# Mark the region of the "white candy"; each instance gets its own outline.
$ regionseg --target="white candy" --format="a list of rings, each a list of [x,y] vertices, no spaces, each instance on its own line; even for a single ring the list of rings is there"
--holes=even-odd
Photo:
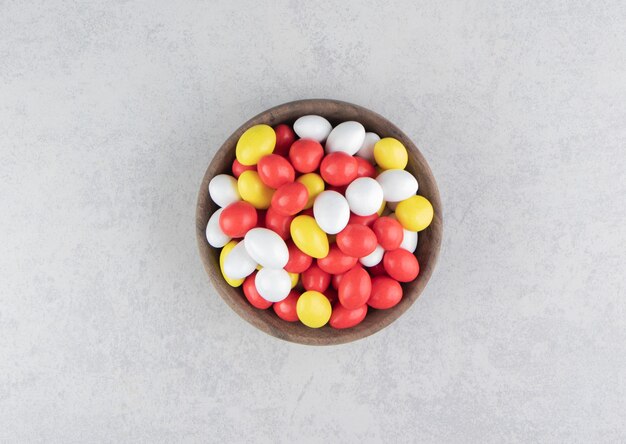
[[[372,267],[380,263],[383,257],[385,250],[379,245],[377,245],[374,251],[368,255],[359,259],[359,262],[363,265],[367,267]]]
[[[271,230],[264,228],[251,228],[244,237],[246,250],[251,258],[257,263],[265,267],[275,269],[281,269],[287,264],[289,257],[288,249],[284,240],[278,234]]]
[[[412,174],[405,170],[397,169],[391,169],[383,172],[377,176],[376,180],[382,187],[385,201],[390,202],[398,202],[409,198],[417,193],[418,187],[418,183],[416,178]]]
[[[257,263],[251,258],[246,249],[245,240],[243,240],[234,247],[226,257],[224,261],[223,268],[224,274],[231,279],[241,279],[247,277],[256,269]]]
[[[374,154],[373,155],[374,145],[381,139],[376,133],[370,132],[366,132],[364,140],[362,145],[355,155],[363,158],[367,160],[371,163],[375,163]]]
[[[418,233],[416,232],[407,230],[403,228],[403,240],[399,248],[404,249],[412,253],[416,250],[418,242]]]
[[[237,180],[232,176],[225,174],[219,174],[212,178],[208,188],[211,199],[220,207],[225,207],[232,203],[239,201],[241,197],[238,190]]]
[[[316,198],[313,207],[314,218],[321,229],[328,234],[336,234],[345,228],[348,223],[350,215],[350,209],[347,200],[339,193],[335,191],[330,190],[321,192]]]
[[[207,224],[206,231],[206,237],[208,242],[212,247],[216,248],[220,248],[227,244],[231,239],[230,237],[223,232],[219,224],[219,219],[223,210],[224,209],[220,208],[211,216]]]
[[[367,216],[376,213],[381,207],[383,200],[383,190],[377,181],[368,177],[362,177],[354,180],[347,188],[345,194],[347,200],[351,211],[360,216]]]
[[[291,288],[291,280],[289,274],[283,269],[278,269],[262,268],[255,276],[255,286],[260,296],[264,299],[270,302],[278,302],[283,300],[289,295]]]
[[[365,129],[361,123],[353,121],[347,121],[338,125],[332,130],[328,136],[325,146],[327,153],[338,152],[344,152],[350,155],[354,155],[362,146],[365,138]]]
[[[301,117],[296,120],[293,126],[294,132],[301,138],[306,138],[315,140],[321,142],[325,140],[332,130],[332,126],[329,121],[322,117],[317,115],[307,115]]]

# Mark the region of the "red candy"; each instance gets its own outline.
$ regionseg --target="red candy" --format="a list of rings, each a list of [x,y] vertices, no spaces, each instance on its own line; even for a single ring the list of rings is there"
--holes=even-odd
[[[351,213],[349,220],[349,224],[356,224],[365,225],[371,227],[373,224],[378,218],[379,217],[377,213],[371,214],[373,215],[364,216],[360,216],[353,213]]]
[[[336,243],[330,246],[329,254],[325,257],[317,260],[317,263],[320,268],[326,272],[332,274],[342,274],[349,270],[356,265],[358,258],[347,255],[340,250]]]
[[[289,322],[294,322],[298,321],[296,309],[297,302],[300,295],[297,291],[291,290],[288,296],[284,300],[274,303],[273,306],[274,312],[282,319]]]
[[[387,274],[384,268],[382,261],[380,262],[374,266],[367,269],[371,276],[387,276]]]
[[[274,129],[276,136],[276,144],[273,153],[283,156],[287,156],[290,148],[296,138],[295,134],[291,127],[285,124],[278,124]]]
[[[403,249],[398,249],[386,252],[383,259],[383,263],[385,270],[390,277],[400,282],[409,282],[414,280],[419,274],[419,264],[416,257],[411,253]]]
[[[354,327],[364,320],[367,314],[368,308],[366,304],[360,307],[353,309],[348,309],[339,304],[334,307],[329,321],[330,327],[337,329],[342,329]]]
[[[301,173],[307,173],[315,171],[317,169],[324,154],[324,150],[322,146],[319,142],[309,139],[301,139],[294,142],[291,146],[289,153],[289,157],[295,170]]]
[[[365,159],[360,157],[355,157],[358,164],[357,173],[357,177],[368,177],[375,178],[377,174],[375,167]]]
[[[297,248],[291,239],[287,243],[289,255],[289,259],[287,263],[284,268],[287,271],[291,273],[301,273],[308,269],[311,266],[313,258],[309,256]]]
[[[339,286],[338,293],[340,304],[347,309],[355,309],[367,303],[371,293],[371,279],[368,273],[361,267],[354,267],[342,276]]]
[[[404,234],[402,225],[396,220],[385,216],[377,219],[374,223],[372,228],[381,247],[386,250],[394,250],[400,247]]]
[[[323,293],[326,291],[329,286],[331,277],[330,278],[330,274],[320,268],[317,264],[313,263],[310,267],[301,274],[301,281],[303,286],[307,291],[314,290]]]
[[[358,163],[354,157],[342,152],[334,152],[325,156],[320,165],[320,174],[324,180],[326,182],[334,186],[340,186],[347,185],[357,177]]]
[[[267,210],[265,217],[265,227],[277,233],[284,241],[290,237],[290,226],[294,216],[286,216],[282,214],[272,207],[270,206]]]
[[[343,274],[335,274],[333,275],[331,280],[331,284],[334,289],[338,290],[341,280],[345,273]]]
[[[386,276],[377,276],[372,279],[371,284],[371,294],[367,304],[373,308],[380,309],[388,309],[398,304],[402,298],[403,292],[401,285],[395,280]]]
[[[262,228],[266,228],[265,223],[267,210],[263,210],[257,209],[257,220],[256,227]]]
[[[233,162],[232,167],[232,171],[235,178],[239,178],[239,177],[244,171],[251,170],[256,170],[256,166],[255,165],[247,166],[244,165],[239,162],[235,159]]]
[[[280,186],[273,195],[271,202],[271,206],[275,211],[284,216],[293,216],[299,212],[304,208],[308,201],[309,194],[307,188],[301,182],[293,182]]]
[[[377,245],[377,238],[373,231],[368,226],[357,224],[348,224],[341,232],[337,234],[336,241],[337,246],[345,254],[356,258],[360,258],[368,255],[374,251]]]
[[[271,188],[277,189],[283,185],[295,181],[295,173],[294,169],[287,159],[277,154],[271,154],[261,158],[257,165],[257,170],[260,178],[263,183]]]
[[[243,287],[243,291],[246,298],[253,307],[260,309],[266,309],[270,307],[272,303],[264,299],[258,292],[255,285],[255,279],[257,272],[255,272],[244,280]]]
[[[331,286],[330,286],[325,290],[324,294],[331,304],[335,304],[335,303],[338,299],[338,293],[336,289]]]
[[[255,227],[257,223],[257,210],[250,204],[243,201],[239,201],[231,204],[224,208],[220,216],[219,221],[220,227],[225,234],[233,238],[239,238],[244,237],[248,230]]]

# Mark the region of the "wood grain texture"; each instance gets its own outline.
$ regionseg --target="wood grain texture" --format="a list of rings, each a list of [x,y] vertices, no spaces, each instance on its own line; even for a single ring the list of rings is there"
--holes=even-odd
[[[198,196],[196,216],[196,234],[201,259],[212,283],[226,303],[245,320],[261,330],[280,339],[308,345],[328,345],[346,343],[366,337],[388,326],[406,311],[420,295],[432,274],[436,264],[442,239],[442,222],[441,203],[438,188],[430,168],[420,151],[402,131],[382,116],[360,106],[340,101],[324,99],[311,99],[286,103],[270,109],[254,117],[240,127],[228,138],[217,152],[204,175]],[[362,123],[368,131],[374,132],[383,137],[393,137],[403,142],[409,153],[409,161],[406,169],[417,177],[419,184],[418,194],[425,196],[434,206],[434,217],[430,226],[419,234],[418,246],[415,253],[420,265],[420,274],[416,280],[402,285],[404,292],[403,298],[398,305],[388,310],[370,309],[365,320],[353,328],[336,331],[328,326],[318,329],[311,329],[299,323],[289,323],[278,318],[272,309],[260,310],[253,307],[246,300],[241,288],[232,288],[224,281],[219,268],[219,249],[212,248],[206,241],[205,230],[210,215],[218,208],[209,197],[208,184],[215,175],[222,173],[232,174],[231,166],[235,156],[235,146],[242,133],[250,126],[263,123],[274,126],[280,123],[292,124],[298,117],[309,114],[321,115],[335,125],[343,121],[354,120]]]

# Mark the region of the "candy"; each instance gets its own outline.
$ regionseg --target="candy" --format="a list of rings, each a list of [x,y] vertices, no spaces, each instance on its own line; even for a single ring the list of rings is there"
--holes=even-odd
[[[375,178],[377,174],[377,171],[374,166],[365,159],[360,157],[355,157],[358,165],[357,172],[357,177],[368,177]]]
[[[330,319],[332,308],[328,299],[321,293],[317,291],[306,291],[299,298],[296,305],[296,309],[299,320],[305,325],[312,328],[318,328],[324,326]]]
[[[359,262],[364,266],[369,267],[373,267],[382,261],[385,250],[379,245],[377,245],[372,253],[366,256],[359,259]]]
[[[374,223],[372,229],[376,236],[379,245],[386,250],[394,250],[401,247],[400,246],[403,240],[404,233],[403,228],[397,220],[389,217],[379,217]]]
[[[301,176],[295,181],[301,183],[306,187],[309,194],[309,199],[305,207],[307,209],[312,207],[316,198],[325,188],[325,184],[321,176],[315,173],[309,173]]]
[[[306,270],[301,274],[301,281],[303,286],[305,290],[313,290],[318,291],[322,293],[326,291],[330,283],[331,278],[330,274],[323,270],[316,264],[314,263]]]
[[[402,248],[412,253],[416,250],[418,242],[418,233],[414,231],[410,231],[403,228],[403,239],[401,244],[399,248]]]
[[[339,301],[342,306],[348,309],[355,309],[366,304],[371,294],[371,279],[368,273],[361,267],[354,267],[343,275],[339,284],[338,293]]]
[[[290,235],[290,226],[294,216],[285,216],[277,211],[277,210],[271,207],[267,209],[265,217],[265,227],[275,232],[284,240],[288,239]]]
[[[292,144],[296,139],[296,136],[294,132],[288,125],[284,124],[278,124],[274,129],[276,136],[276,142],[275,147],[273,153],[286,157],[288,155],[289,149]]]
[[[367,256],[375,250],[377,245],[377,238],[373,230],[364,225],[356,224],[348,224],[346,228],[337,235],[336,242],[339,249],[345,254],[357,258],[362,258]]]
[[[284,241],[278,234],[271,230],[266,228],[253,228],[246,233],[244,238],[246,250],[252,259],[261,266],[276,269],[282,268],[287,264],[289,257],[288,248]]]
[[[361,123],[353,121],[347,121],[336,126],[329,134],[325,144],[326,152],[331,153],[341,151],[351,156],[355,154],[361,147],[365,139],[365,129]]]
[[[256,287],[255,280],[257,273],[255,273],[244,279],[243,285],[243,291],[246,298],[251,305],[256,308],[261,309],[265,309],[269,308],[273,303],[263,298],[259,293]]]
[[[338,233],[345,228],[348,223],[350,216],[350,211],[348,203],[344,197],[338,191],[322,191],[315,200],[313,208],[314,217],[319,227],[328,234],[334,234]]]
[[[406,149],[402,143],[396,139],[388,137],[390,138],[384,138],[377,142],[374,147],[374,157],[377,164],[384,170],[391,169],[404,169],[408,162],[408,154]]]
[[[326,233],[318,226],[313,217],[301,215],[294,218],[291,224],[290,230],[291,236],[295,244],[300,250],[314,258],[322,258],[328,255],[329,249],[328,239]]]
[[[266,309],[272,306],[276,316],[288,322],[300,321],[309,328],[319,328],[328,323],[335,329],[351,328],[364,321],[369,308],[388,309],[401,302],[403,290],[399,282],[410,282],[419,276],[419,263],[413,253],[417,249],[418,232],[428,227],[435,214],[428,199],[417,195],[418,180],[404,169],[408,162],[408,151],[398,139],[381,138],[354,121],[343,122],[334,127],[322,116],[308,115],[297,119],[293,126],[278,124],[274,128],[261,124],[247,129],[237,142],[236,157],[232,165],[233,176],[221,173],[212,178],[208,187],[210,197],[220,208],[210,216],[206,229],[207,242],[217,248],[223,247],[219,254],[220,272],[229,285],[242,288],[246,299],[255,308]],[[304,288],[302,295],[295,288]]]
[[[397,205],[395,213],[398,220],[405,229],[418,232],[423,230],[429,226],[433,218],[434,213],[432,205],[427,199],[422,196],[416,195],[402,201]]]
[[[383,202],[383,190],[377,181],[368,177],[356,178],[347,188],[345,195],[352,212],[360,216],[366,216],[377,212],[380,208]]]
[[[409,282],[414,280],[419,274],[419,264],[416,257],[411,253],[403,249],[398,249],[396,250],[385,252],[383,263],[385,270],[389,276],[401,282]]]
[[[383,172],[375,178],[382,188],[385,201],[394,202],[398,202],[407,199],[416,194],[418,187],[418,183],[415,177],[407,171],[400,169],[390,169]]]
[[[271,154],[274,149],[276,142],[276,135],[273,128],[264,124],[255,125],[245,131],[238,140],[236,147],[236,159],[243,165],[256,165],[260,158],[266,155]]]
[[[306,186],[299,182],[293,182],[282,185],[274,194],[271,201],[271,207],[284,216],[292,216],[304,209],[308,201],[309,196]]]
[[[286,298],[291,290],[291,279],[289,275],[285,270],[281,269],[262,268],[261,270],[257,272],[255,279],[255,286],[260,296],[264,299],[271,302],[277,302]]]
[[[251,166],[242,165],[236,158],[233,162],[232,167],[233,177],[238,178],[244,171],[253,170],[251,171],[256,171],[256,165],[249,165]]]
[[[231,237],[224,233],[220,226],[220,217],[223,211],[223,208],[219,208],[209,219],[205,232],[208,243],[213,247],[220,248],[227,244],[231,239]]]
[[[220,207],[225,207],[230,204],[242,200],[238,190],[237,180],[232,176],[225,174],[220,174],[212,178],[209,184],[209,193],[212,200]]]
[[[329,135],[332,129],[331,124],[323,117],[315,115],[307,115],[301,117],[296,120],[293,126],[295,133],[302,139],[311,139],[322,143]]]
[[[240,176],[238,180],[238,190],[243,200],[251,204],[258,209],[267,209],[270,205],[274,190],[263,183],[260,178],[258,172],[254,171],[244,171]]]
[[[402,298],[403,292],[401,285],[395,280],[386,276],[376,276],[371,281],[371,294],[367,304],[373,308],[378,309],[388,309],[398,304]]]
[[[324,150],[320,143],[314,140],[308,139],[300,139],[293,143],[289,152],[289,158],[295,170],[301,173],[309,173],[315,171],[318,167],[324,155]]]
[[[276,189],[295,180],[295,172],[293,167],[288,160],[281,156],[276,154],[271,154],[261,158],[258,163],[257,170],[259,177],[264,184],[271,188]]]
[[[257,264],[248,254],[245,245],[245,240],[242,240],[236,245],[234,247],[226,257],[224,261],[223,272],[231,279],[239,279],[247,277],[255,271]]]
[[[317,265],[324,271],[331,274],[342,274],[349,270],[357,264],[358,258],[350,256],[342,252],[336,244],[331,244],[329,254],[322,258],[317,260]]]
[[[298,317],[296,307],[300,295],[296,290],[292,290],[287,297],[281,301],[273,303],[273,309],[276,314],[282,319],[288,322],[294,322],[298,321]]]
[[[374,147],[376,143],[381,139],[376,133],[370,132],[366,132],[364,140],[356,155],[368,162],[371,166],[371,162],[374,162]]]
[[[320,167],[320,173],[324,181],[334,186],[341,186],[349,184],[357,177],[358,163],[354,157],[343,152],[335,152],[325,156],[321,162]]]
[[[232,240],[225,245],[222,249],[220,253],[219,260],[220,270],[224,278],[229,285],[233,287],[238,287],[242,285],[245,279],[230,279],[224,272],[224,263],[225,259],[233,248],[237,245],[237,241]]]
[[[294,241],[288,240],[287,245],[289,256],[289,260],[285,266],[285,270],[291,273],[301,273],[308,269],[312,265],[313,258],[304,253],[300,250],[297,247],[293,242]]]
[[[333,309],[329,322],[329,324],[332,328],[339,329],[351,328],[357,325],[363,321],[367,315],[368,307],[367,305],[363,305],[354,309],[348,309],[340,305],[336,305]]]
[[[232,238],[242,238],[251,228],[255,227],[258,221],[257,211],[249,202],[239,201],[231,204],[224,208],[219,218],[219,226],[224,233]]]

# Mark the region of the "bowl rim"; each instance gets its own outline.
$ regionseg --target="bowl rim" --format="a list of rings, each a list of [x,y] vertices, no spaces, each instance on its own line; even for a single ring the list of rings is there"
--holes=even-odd
[[[206,272],[214,288],[231,309],[246,321],[267,334],[286,341],[309,345],[338,345],[362,339],[380,331],[392,323],[407,311],[421,294],[432,276],[440,254],[443,231],[442,206],[438,188],[430,166],[416,145],[394,124],[379,114],[359,105],[333,99],[305,99],[284,103],[265,110],[248,120],[231,134],[215,153],[206,170],[201,183],[196,205],[196,235],[198,250]],[[428,256],[425,264],[420,261],[420,274],[415,281],[403,285],[403,299],[399,305],[387,310],[374,310],[382,313],[376,320],[363,327],[364,322],[352,328],[336,330],[328,326],[317,329],[311,329],[299,323],[290,323],[280,319],[274,314],[272,309],[260,310],[253,307],[247,302],[241,288],[230,287],[223,279],[219,266],[219,249],[215,249],[208,244],[205,232],[207,219],[218,208],[210,199],[208,191],[208,183],[214,176],[225,172],[231,175],[230,166],[234,157],[236,143],[242,133],[251,126],[262,123],[274,126],[281,123],[293,122],[293,117],[286,119],[280,117],[290,113],[299,116],[314,114],[328,116],[332,114],[345,112],[362,115],[362,120],[366,119],[384,125],[386,131],[380,136],[387,137],[394,137],[402,141],[409,153],[409,164],[419,164],[420,191],[423,190],[422,179],[426,178],[428,186],[428,199],[434,207],[433,221],[429,227],[420,233],[421,240],[427,232],[427,245],[421,247],[428,250]],[[418,241],[418,248],[414,254],[417,256],[421,249]],[[407,287],[412,293],[406,292]]]

